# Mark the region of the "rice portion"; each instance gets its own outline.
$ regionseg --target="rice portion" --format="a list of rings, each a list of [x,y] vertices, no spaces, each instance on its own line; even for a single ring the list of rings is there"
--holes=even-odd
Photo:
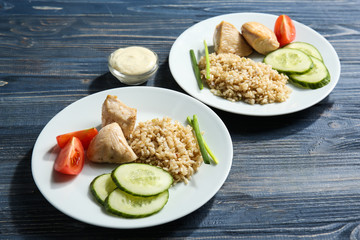
[[[202,79],[205,79],[211,90],[212,93],[231,101],[243,101],[250,104],[265,104],[277,102],[284,102],[289,96],[291,92],[290,88],[286,86],[288,79],[286,75],[278,73],[277,71],[272,69],[271,66],[260,62],[256,62],[249,58],[245,58],[231,53],[217,54],[213,53],[209,54],[210,66],[210,78],[208,81],[205,77],[206,71],[206,66],[205,57],[201,58],[199,63]]]
[[[199,168],[203,161],[196,138],[195,137],[190,126],[184,126],[177,121],[172,122],[171,118],[165,117],[162,119],[154,119],[143,122],[139,122],[132,134],[129,140],[130,146],[138,157],[139,159],[135,161],[160,167],[169,172],[174,177],[174,184],[181,181],[188,183],[191,177]]]

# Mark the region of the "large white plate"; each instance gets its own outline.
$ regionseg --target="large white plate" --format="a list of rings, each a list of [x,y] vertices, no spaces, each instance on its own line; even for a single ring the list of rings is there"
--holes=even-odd
[[[213,35],[216,25],[223,20],[230,22],[240,30],[243,23],[250,21],[256,21],[261,23],[273,30],[277,16],[273,15],[256,13],[234,13],[215,17],[205,20],[194,25],[182,33],[174,43],[171,49],[169,57],[169,64],[172,75],[178,84],[188,93],[194,97],[211,106],[229,112],[246,115],[259,116],[270,116],[286,114],[302,110],[314,105],[326,97],[333,89],[339,80],[340,72],[340,64],[338,56],[331,44],[323,37],[318,33],[310,28],[298,22],[294,21],[296,29],[296,37],[295,41],[301,41],[313,44],[319,50],[330,73],[331,77],[331,81],[327,86],[315,90],[301,89],[289,84],[293,91],[287,102],[263,105],[250,105],[243,102],[232,102],[216,96],[211,93],[207,87],[200,91],[197,84],[193,71],[189,54],[189,50],[193,49],[197,55],[198,59],[204,55],[204,49],[203,40],[206,40],[209,47],[209,52],[212,48],[213,42]],[[262,61],[263,56],[256,54],[249,56],[256,61]]]
[[[44,128],[40,134],[35,144],[32,156],[32,173],[36,184],[43,196],[56,208],[65,214],[80,221],[99,226],[122,229],[147,227],[162,224],[179,218],[192,212],[200,207],[213,197],[223,184],[229,173],[232,164],[233,152],[232,140],[226,127],[222,121],[209,107],[189,96],[175,91],[152,87],[124,87],[100,92],[81,99],[70,105],[57,114]],[[102,164],[93,164],[86,162],[83,170],[78,176],[74,177],[59,174],[53,171],[53,165],[60,148],[56,147],[56,136],[64,133],[96,126],[99,127],[101,123],[101,107],[103,102],[108,94],[115,95],[126,104],[138,110],[138,122],[155,118],[161,118],[167,116],[186,125],[186,116],[197,114],[201,129],[207,142],[219,159],[219,164],[215,166],[203,164],[187,185],[180,183],[170,189],[170,196],[167,204],[160,212],[150,217],[137,219],[127,219],[113,216],[105,212],[93,199],[89,191],[89,183],[99,174],[110,172],[116,165]]]

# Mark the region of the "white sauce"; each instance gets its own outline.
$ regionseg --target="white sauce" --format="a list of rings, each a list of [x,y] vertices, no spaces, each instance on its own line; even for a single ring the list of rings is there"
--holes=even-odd
[[[155,54],[150,50],[146,48],[137,46],[133,46],[131,47],[121,48],[117,50],[113,53],[110,58],[110,63],[113,68],[126,75],[139,75],[148,72],[153,69],[157,62],[157,58]]]

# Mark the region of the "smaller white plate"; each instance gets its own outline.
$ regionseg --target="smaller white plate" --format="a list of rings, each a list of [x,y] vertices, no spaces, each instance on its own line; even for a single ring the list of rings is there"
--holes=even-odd
[[[273,30],[277,16],[273,15],[257,13],[236,13],[213,17],[198,23],[189,28],[180,35],[174,43],[171,49],[169,57],[169,64],[171,72],[176,82],[189,94],[203,102],[213,107],[226,111],[238,114],[257,116],[268,116],[281,115],[296,112],[312,106],[324,99],[334,88],[339,80],[340,72],[340,62],[337,53],[329,42],[321,35],[312,29],[296,21],[293,21],[296,29],[296,37],[295,41],[303,41],[314,45],[319,50],[330,73],[331,77],[331,82],[327,85],[317,90],[303,89],[287,84],[292,90],[291,97],[284,102],[262,105],[257,104],[251,105],[241,102],[232,102],[213,95],[206,86],[203,90],[199,90],[192,68],[189,50],[193,49],[199,60],[200,56],[204,55],[204,48],[203,41],[206,40],[210,50],[213,44],[213,36],[216,25],[224,20],[231,23],[240,30],[242,25],[246,22],[255,21],[263,24]],[[256,61],[262,61],[264,57],[254,53],[251,58]]]
[[[88,96],[73,103],[60,112],[44,127],[35,144],[32,156],[32,172],[35,183],[45,198],[56,208],[65,214],[80,221],[98,226],[123,229],[147,227],[166,223],[184,216],[194,211],[203,205],[214,196],[224,183],[229,173],[232,164],[233,148],[231,137],[226,127],[222,121],[209,107],[189,96],[175,91],[153,87],[124,87],[101,92]],[[53,171],[54,162],[59,151],[56,141],[56,136],[65,133],[101,125],[101,107],[108,94],[115,95],[126,104],[137,109],[137,122],[158,118],[169,117],[185,125],[187,116],[198,115],[200,127],[208,144],[220,161],[216,166],[203,164],[187,185],[179,183],[170,189],[170,196],[168,202],[160,212],[149,217],[137,219],[126,219],[108,214],[94,201],[89,190],[89,185],[94,178],[101,174],[111,172],[117,165],[105,164],[93,164],[86,162],[82,172],[77,176],[73,177],[57,173]]]

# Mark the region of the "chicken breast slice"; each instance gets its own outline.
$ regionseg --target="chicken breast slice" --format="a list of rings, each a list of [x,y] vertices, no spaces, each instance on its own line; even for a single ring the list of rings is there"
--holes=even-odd
[[[246,40],[253,48],[254,49],[261,54],[265,55],[279,48],[279,43],[275,34],[272,30],[268,28],[264,25],[260,23],[256,22],[248,22],[243,24],[241,30],[242,30],[242,34],[243,36]]]
[[[233,24],[223,21],[217,25],[215,30],[213,39],[214,43],[214,49],[217,54],[222,53],[231,53],[236,54],[242,57],[250,55],[254,51],[251,47],[246,41],[241,34]]]
[[[103,127],[111,123],[115,122],[119,124],[124,134],[125,138],[129,138],[130,135],[133,131],[135,126],[136,120],[137,109],[129,107],[122,102],[117,98],[117,96],[108,95],[102,106],[102,125]]]
[[[107,125],[101,129],[98,133],[93,139],[90,144],[87,151],[87,157],[90,161],[94,162],[103,163],[123,163],[135,161],[138,157],[136,155],[128,144],[120,127],[118,123],[113,122],[113,123]]]

